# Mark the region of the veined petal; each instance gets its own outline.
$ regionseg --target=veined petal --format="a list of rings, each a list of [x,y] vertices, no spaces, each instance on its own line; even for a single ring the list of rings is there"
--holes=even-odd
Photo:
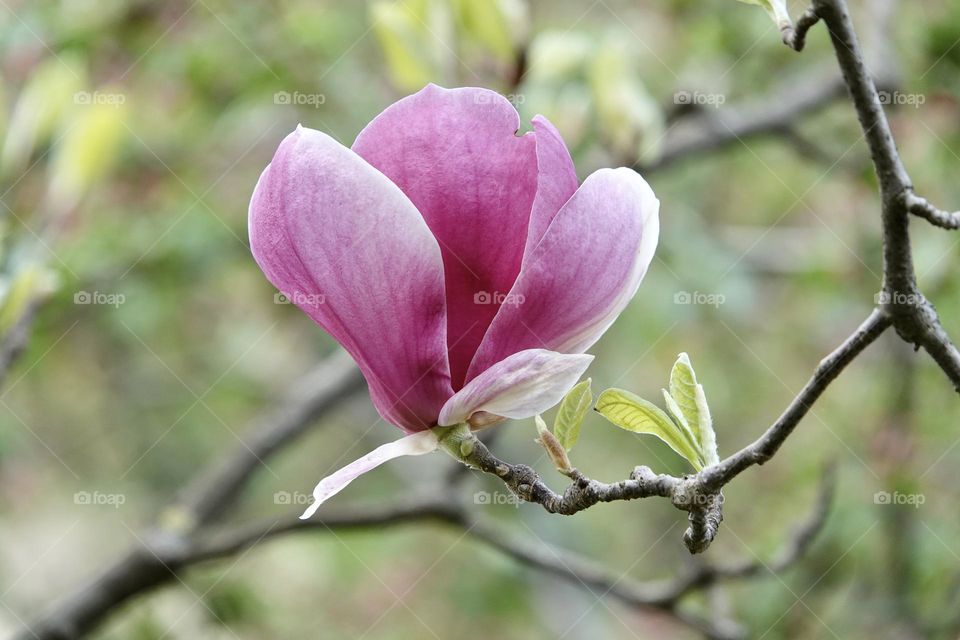
[[[515,303],[501,306],[472,363],[467,378],[468,382],[511,353],[533,348],[541,348],[567,353],[580,353],[596,342],[617,317],[635,293],[653,256],[659,233],[659,202],[646,181],[631,169],[600,169],[591,175],[561,209],[527,261],[510,294]]]
[[[428,430],[415,433],[378,447],[369,453],[321,480],[312,492],[314,500],[299,519],[307,519],[315,513],[322,503],[338,493],[359,476],[392,459],[403,456],[414,456],[426,454],[435,451],[439,445],[437,437],[432,431]]]
[[[419,212],[398,187],[356,154],[319,131],[299,127],[282,142],[274,158],[261,177],[250,203],[249,228],[252,253],[270,281],[349,351],[359,365],[369,385],[374,405],[385,420],[410,432],[432,427],[444,401],[452,395],[446,351],[446,320],[443,267],[439,247]]]
[[[467,421],[473,413],[481,411],[513,419],[523,419],[545,411],[558,403],[580,378],[593,359],[593,355],[579,354],[565,354],[539,349],[529,349],[512,355],[495,364],[477,376],[447,401],[440,413],[439,424],[444,427]]]
[[[532,120],[535,133],[537,163],[538,167],[537,192],[532,206],[524,254],[524,265],[526,263],[554,218],[564,204],[577,190],[578,182],[574,164],[565,143],[560,134],[551,122],[542,115],[537,115]]]
[[[446,89],[430,84],[418,93],[396,102],[375,118],[358,136],[352,148],[401,188],[421,213],[439,243],[443,260],[448,311],[448,338],[453,388],[461,387],[470,362],[501,302],[516,280],[522,262],[532,204],[537,190],[537,162],[534,135],[515,136],[520,123],[517,111],[503,96],[485,89],[471,88]]]

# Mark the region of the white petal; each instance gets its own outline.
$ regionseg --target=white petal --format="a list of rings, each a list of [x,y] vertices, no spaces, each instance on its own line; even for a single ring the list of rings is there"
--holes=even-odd
[[[541,349],[528,349],[514,354],[500,361],[478,375],[448,400],[441,410],[438,423],[444,427],[466,421],[474,412],[483,411],[500,416],[516,419],[528,418],[545,411],[559,402],[567,391],[578,381],[593,359],[591,354],[563,354]]]
[[[360,458],[321,480],[313,492],[314,501],[299,518],[307,519],[313,515],[322,503],[343,489],[356,478],[387,461],[398,457],[422,455],[435,451],[438,447],[438,439],[432,431],[426,430],[409,435],[393,442],[382,445]]]

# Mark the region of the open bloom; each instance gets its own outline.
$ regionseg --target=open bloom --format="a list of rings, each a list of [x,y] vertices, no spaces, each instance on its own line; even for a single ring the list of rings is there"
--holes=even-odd
[[[518,136],[519,115],[510,103],[497,93],[477,88],[445,89],[432,85],[393,104],[366,126],[349,149],[322,132],[300,127],[284,140],[258,182],[250,204],[249,229],[253,255],[270,281],[352,354],[367,381],[375,407],[383,419],[411,435],[376,450],[324,480],[315,491],[313,509],[360,474],[392,457],[430,452],[438,446],[432,428],[468,422],[477,427],[504,418],[526,418],[554,406],[583,373],[593,357],[582,353],[598,340],[634,295],[653,255],[658,239],[658,201],[645,181],[631,169],[600,169],[579,185],[571,157],[557,130],[542,115],[532,119],[533,131]]]

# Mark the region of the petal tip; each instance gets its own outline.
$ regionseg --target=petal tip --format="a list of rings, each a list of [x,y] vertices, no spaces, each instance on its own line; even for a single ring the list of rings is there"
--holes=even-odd
[[[303,513],[299,517],[300,520],[307,520],[315,514],[319,507],[322,503],[322,501],[315,501],[307,507]]]

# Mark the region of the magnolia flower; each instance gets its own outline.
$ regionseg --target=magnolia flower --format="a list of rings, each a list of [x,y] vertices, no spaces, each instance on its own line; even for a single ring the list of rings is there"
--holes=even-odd
[[[593,357],[582,353],[597,341],[633,297],[652,258],[658,239],[658,199],[638,173],[626,168],[597,170],[579,186],[571,157],[558,131],[541,115],[532,119],[533,131],[518,136],[519,116],[508,100],[492,91],[476,88],[446,89],[430,85],[394,104],[369,123],[349,149],[322,132],[300,127],[286,137],[258,182],[249,207],[249,232],[253,255],[269,280],[352,354],[367,381],[374,406],[384,420],[406,431],[408,436],[382,446],[320,482],[304,518],[359,475],[394,457],[425,454],[438,448],[437,427],[465,424],[477,429],[507,418],[528,418],[555,405],[586,370]]]

